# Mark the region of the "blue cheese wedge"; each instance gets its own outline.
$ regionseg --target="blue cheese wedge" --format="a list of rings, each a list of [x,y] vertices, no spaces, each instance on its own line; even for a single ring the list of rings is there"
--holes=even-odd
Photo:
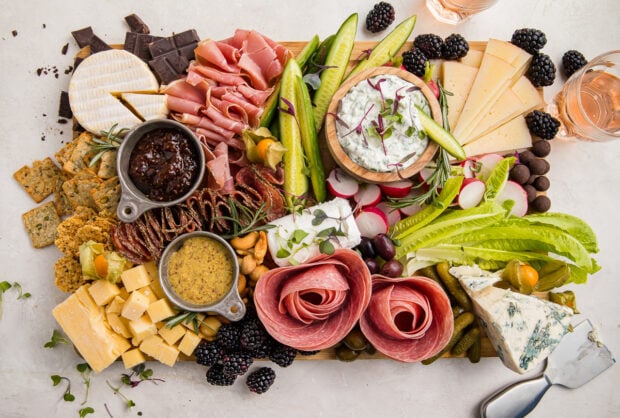
[[[322,243],[329,242],[335,248],[353,248],[361,242],[361,235],[353,216],[349,202],[341,198],[336,198],[330,201],[302,210],[301,213],[295,213],[278,219],[270,223],[275,227],[268,230],[267,235],[269,250],[275,263],[280,266],[296,265],[304,262],[320,254]]]
[[[490,273],[474,267],[464,266],[451,268],[449,272],[459,279],[461,284],[472,300],[475,312],[483,328],[505,366],[519,373],[525,373],[544,361],[557,345],[568,330],[572,313],[572,309],[541,299],[493,286],[493,284],[500,280],[499,273]]]

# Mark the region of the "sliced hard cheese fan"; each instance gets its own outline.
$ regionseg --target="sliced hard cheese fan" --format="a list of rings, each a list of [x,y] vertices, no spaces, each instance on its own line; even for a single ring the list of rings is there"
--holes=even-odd
[[[113,49],[96,53],[86,58],[77,68],[69,83],[69,99],[73,114],[81,126],[92,133],[99,134],[103,130],[109,130],[115,123],[120,128],[131,128],[142,121],[115,96],[125,92],[149,92],[156,93],[159,88],[159,84],[147,65],[140,59],[132,53],[122,50]]]
[[[528,112],[542,104],[542,100],[541,96],[537,90],[525,76],[521,76],[517,82],[510,88],[504,92],[487,113],[468,134],[461,137],[461,143],[466,144],[489,132],[519,115]]]
[[[448,120],[451,127],[453,127],[462,110],[476,76],[478,69],[455,61],[443,61],[441,71],[442,76],[441,81],[444,88],[453,94],[446,96],[449,111],[448,114]]]
[[[468,157],[489,153],[493,153],[504,154],[516,150],[528,148],[532,146],[532,141],[524,115],[519,115],[518,117],[492,131],[472,142],[463,146],[465,152]]]
[[[465,57],[461,58],[459,62],[462,64],[464,64],[472,67],[479,68],[481,63],[484,52],[485,51],[470,49]]]
[[[169,112],[166,103],[166,96],[159,94],[122,93],[121,96],[122,100],[131,108],[135,114],[143,120],[148,120],[160,118],[166,118]]]
[[[475,126],[488,112],[491,107],[503,93],[507,89],[512,86],[525,71],[531,55],[522,50],[509,42],[490,39],[484,54],[479,70],[461,114],[457,121],[453,131],[454,136],[460,141],[470,133]]]
[[[117,334],[108,327],[105,321],[104,307],[97,306],[87,290],[88,285],[84,285],[64,301],[55,307],[52,312],[56,320],[79,352],[95,372],[100,372],[112,363],[123,353],[130,348],[130,343],[124,338]]]

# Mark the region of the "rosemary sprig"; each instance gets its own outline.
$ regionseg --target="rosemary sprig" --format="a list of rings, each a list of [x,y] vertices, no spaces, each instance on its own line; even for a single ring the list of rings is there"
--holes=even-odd
[[[394,198],[389,198],[388,203],[390,207],[397,208],[401,208],[415,204],[435,204],[440,191],[451,174],[451,167],[448,153],[444,148],[440,147],[436,157],[432,166],[433,171],[429,177],[422,183],[416,186],[416,189],[426,185],[428,190],[414,197],[402,199]],[[445,90],[440,82],[438,82],[439,93],[439,102],[441,110],[444,129],[450,132],[450,128],[447,116],[448,114],[448,105],[446,96],[453,94]]]
[[[198,318],[198,313],[186,311],[183,311],[178,314],[166,320],[165,323],[166,328],[172,328],[179,324],[185,323],[186,325],[191,323],[193,328],[196,333],[199,333],[199,328],[200,326]]]
[[[230,216],[220,216],[216,217],[216,220],[226,220],[232,222],[232,233],[220,235],[225,239],[229,239],[246,234],[253,231],[258,231],[270,229],[274,225],[265,224],[268,215],[267,202],[263,202],[256,211],[253,211],[249,208],[243,205],[237,203],[231,198],[229,198]]]
[[[93,137],[92,140],[94,144],[92,146],[93,150],[98,152],[93,157],[89,163],[90,168],[96,164],[96,162],[107,152],[119,148],[124,135],[128,128],[123,128],[116,130],[118,124],[114,124],[109,131],[101,131],[101,137]]]

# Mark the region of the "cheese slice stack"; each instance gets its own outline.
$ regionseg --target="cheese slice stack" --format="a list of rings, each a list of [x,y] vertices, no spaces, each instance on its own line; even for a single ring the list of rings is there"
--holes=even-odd
[[[525,373],[544,361],[557,345],[569,328],[572,310],[564,306],[492,285],[500,280],[498,273],[491,274],[476,267],[461,266],[451,268],[449,272],[457,278],[472,300],[475,312],[484,330],[505,366],[519,373]]]
[[[127,92],[140,93],[157,93],[160,85],[146,63],[133,54],[124,50],[112,49],[93,54],[86,58],[77,68],[69,83],[69,98],[73,115],[82,127],[91,132],[98,135],[103,130],[108,131],[115,124],[120,128],[131,128],[140,123],[141,119],[119,100],[120,95]]]

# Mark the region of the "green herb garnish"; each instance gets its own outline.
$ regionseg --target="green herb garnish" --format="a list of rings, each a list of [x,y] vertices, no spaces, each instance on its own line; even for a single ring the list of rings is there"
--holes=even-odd
[[[86,391],[84,401],[80,404],[83,405],[87,402],[90,386],[90,381],[92,369],[87,363],[81,363],[76,366],[77,371],[78,371],[81,375],[86,388]]]
[[[186,324],[192,324],[193,329],[195,333],[199,333],[199,329],[200,325],[197,312],[182,311],[178,314],[170,318],[165,321],[165,326],[168,328],[172,328],[179,324],[185,323]]]
[[[53,386],[58,386],[64,379],[67,383],[67,387],[63,395],[63,400],[67,402],[71,402],[75,400],[75,396],[71,393],[71,382],[69,378],[63,376],[57,375],[52,375],[51,377],[53,384]]]
[[[45,349],[46,348],[53,348],[57,346],[55,345],[62,344],[70,344],[69,340],[64,337],[59,331],[55,330],[54,329],[50,340],[50,341],[44,344]]]
[[[119,148],[123,139],[123,136],[129,128],[123,128],[115,131],[117,124],[114,124],[109,131],[101,131],[101,137],[93,137],[92,140],[94,144],[92,146],[93,150],[97,152],[89,162],[90,167],[94,166],[99,159],[108,151],[115,150]]]
[[[164,379],[152,377],[154,373],[152,369],[147,369],[144,364],[141,364],[132,368],[132,372],[130,374],[124,373],[121,376],[121,382],[126,385],[131,386],[132,388],[137,386],[141,383],[145,381],[151,381],[156,384],[159,382],[164,382]],[[137,377],[137,379],[133,379],[133,377]]]
[[[91,414],[95,412],[95,410],[91,407],[83,407],[85,408],[81,408],[78,412],[79,412],[79,417],[82,418],[89,414]]]
[[[245,235],[253,231],[257,231],[266,230],[274,227],[274,225],[264,223],[269,215],[268,211],[267,202],[264,202],[254,211],[247,207],[235,202],[232,198],[228,198],[228,205],[230,209],[230,216],[217,216],[214,220],[226,220],[232,222],[232,232],[229,234],[220,235],[227,240],[239,236]]]
[[[128,408],[132,408],[136,405],[134,401],[128,398],[120,391],[121,387],[115,387],[107,380],[106,379],[106,384],[113,390],[114,395],[119,395],[124,401]]]

